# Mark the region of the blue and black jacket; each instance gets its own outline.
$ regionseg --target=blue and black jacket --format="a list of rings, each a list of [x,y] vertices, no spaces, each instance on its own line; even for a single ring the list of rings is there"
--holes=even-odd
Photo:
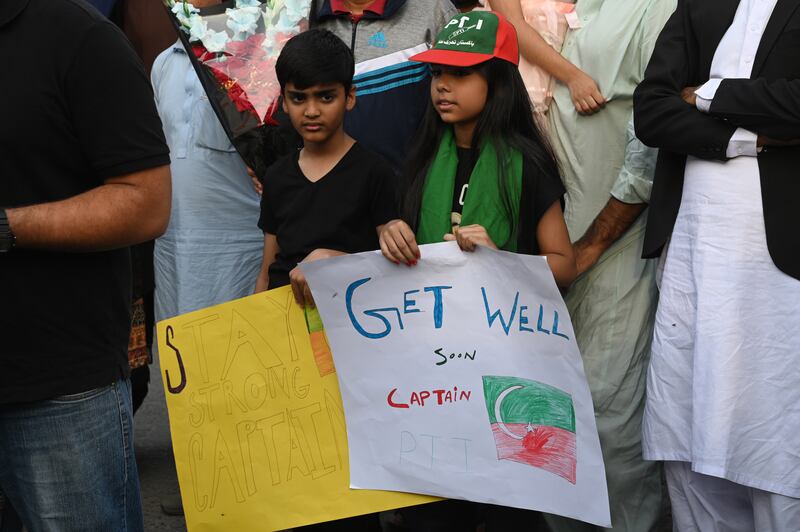
[[[439,31],[457,12],[449,0],[386,0],[383,14],[366,11],[358,21],[353,21],[348,14],[337,14],[332,11],[329,0],[323,0],[313,25],[332,31],[351,47],[356,63],[354,82],[357,96],[356,107],[346,116],[345,129],[356,140],[386,158],[397,171],[401,169],[430,97],[430,77],[428,65],[409,61],[409,57],[427,49]]]

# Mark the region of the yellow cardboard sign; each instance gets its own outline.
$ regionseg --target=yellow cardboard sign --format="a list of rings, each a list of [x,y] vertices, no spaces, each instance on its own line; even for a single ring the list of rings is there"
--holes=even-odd
[[[433,498],[402,493],[350,489],[348,452],[344,416],[337,379],[322,332],[309,334],[304,313],[294,302],[288,286],[158,322],[159,353],[168,406],[173,446],[187,524],[191,531],[222,530],[277,530],[427,502]]]

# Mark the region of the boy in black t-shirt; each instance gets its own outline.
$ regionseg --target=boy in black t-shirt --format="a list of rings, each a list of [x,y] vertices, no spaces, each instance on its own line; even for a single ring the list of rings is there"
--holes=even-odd
[[[344,114],[354,107],[356,98],[353,84],[354,62],[351,50],[330,31],[314,29],[298,35],[287,42],[276,64],[276,73],[281,86],[284,109],[305,143],[302,149],[279,160],[268,169],[265,176],[259,224],[265,235],[262,267],[256,283],[256,292],[291,284],[295,299],[301,305],[314,304],[303,274],[296,264],[346,254],[378,249],[378,232],[382,225],[396,217],[394,175],[389,165],[378,156],[356,142],[343,131]]]

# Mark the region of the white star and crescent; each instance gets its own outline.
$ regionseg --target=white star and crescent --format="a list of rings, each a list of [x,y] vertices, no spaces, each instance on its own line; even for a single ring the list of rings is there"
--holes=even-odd
[[[513,391],[524,388],[522,385],[515,385],[504,390],[499,394],[495,403],[495,417],[501,431],[510,437],[519,440],[523,440],[524,436],[517,435],[510,431],[503,422],[501,414],[501,408],[503,400]],[[530,422],[526,428],[527,432],[533,432],[533,428]]]

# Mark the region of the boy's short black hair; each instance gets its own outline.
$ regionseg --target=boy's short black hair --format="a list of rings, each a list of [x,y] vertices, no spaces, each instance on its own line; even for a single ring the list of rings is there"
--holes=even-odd
[[[341,83],[347,92],[351,89],[354,72],[354,60],[352,52],[342,40],[330,31],[323,29],[310,29],[291,38],[285,45],[276,63],[276,72],[282,93],[287,83],[291,82],[300,90],[316,85],[332,83]]]

